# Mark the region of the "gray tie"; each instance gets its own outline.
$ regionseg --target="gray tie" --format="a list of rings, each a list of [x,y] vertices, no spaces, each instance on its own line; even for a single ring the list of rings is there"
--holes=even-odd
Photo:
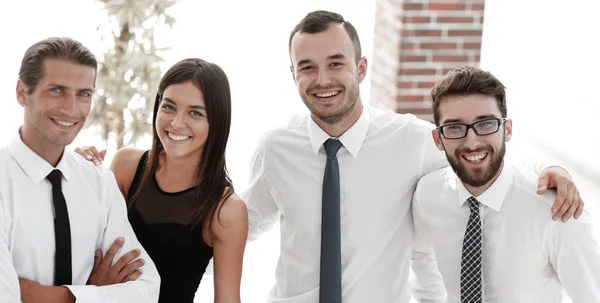
[[[341,238],[340,215],[340,189],[339,168],[336,155],[342,144],[339,140],[332,139],[328,139],[324,144],[327,157],[323,183],[322,202],[322,219],[321,242],[320,279],[320,303],[342,303],[341,278]]]

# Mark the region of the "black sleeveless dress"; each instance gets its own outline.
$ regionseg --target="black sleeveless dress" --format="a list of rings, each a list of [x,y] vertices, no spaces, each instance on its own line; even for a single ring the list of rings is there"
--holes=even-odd
[[[191,188],[180,192],[172,193],[165,192],[160,189],[154,175],[143,184],[140,184],[148,157],[148,150],[141,157],[135,176],[129,191],[128,216],[133,229],[139,241],[155,264],[161,279],[159,303],[193,303],[194,297],[200,282],[208,264],[213,256],[213,249],[205,243],[202,234],[202,224],[197,224],[192,230],[190,227],[196,194],[195,189]],[[132,198],[140,186],[142,187],[138,197],[133,202]]]

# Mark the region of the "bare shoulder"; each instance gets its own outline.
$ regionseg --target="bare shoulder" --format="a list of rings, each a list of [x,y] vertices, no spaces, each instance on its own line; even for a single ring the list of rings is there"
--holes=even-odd
[[[127,197],[127,193],[135,175],[136,170],[139,162],[145,150],[129,147],[118,150],[112,160],[110,168],[113,173],[114,174],[120,189],[124,196]]]
[[[222,225],[226,228],[236,226],[247,226],[248,218],[247,208],[245,202],[238,196],[234,193],[222,202],[220,206],[217,214],[218,220],[218,225]]]

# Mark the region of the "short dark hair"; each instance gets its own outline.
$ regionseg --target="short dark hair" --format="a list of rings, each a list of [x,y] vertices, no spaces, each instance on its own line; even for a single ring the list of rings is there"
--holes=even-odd
[[[452,70],[435,85],[431,91],[432,102],[432,106],[435,124],[439,127],[440,121],[440,117],[439,108],[442,98],[450,96],[479,94],[491,96],[495,97],[499,109],[503,118],[507,118],[507,111],[505,87],[494,75],[487,71],[484,71],[478,68],[466,66]]]
[[[349,22],[344,20],[342,15],[332,12],[321,10],[315,11],[308,14],[298,23],[290,34],[288,47],[291,55],[292,39],[296,33],[307,33],[312,34],[326,31],[332,24],[342,24],[349,36],[353,44],[355,52],[355,59],[357,63],[362,56],[362,53],[360,41],[358,34],[354,26]]]
[[[29,47],[26,51],[22,60],[19,72],[19,79],[29,87],[28,94],[32,94],[40,80],[44,75],[44,63],[46,59],[61,59],[71,61],[81,65],[92,67],[96,70],[98,64],[96,59],[92,52],[80,42],[67,37],[51,37],[40,41]]]

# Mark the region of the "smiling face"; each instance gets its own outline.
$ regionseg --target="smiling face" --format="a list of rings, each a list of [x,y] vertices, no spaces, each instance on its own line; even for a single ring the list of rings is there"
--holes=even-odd
[[[438,149],[444,151],[451,166],[464,184],[474,187],[488,187],[498,175],[502,166],[506,148],[505,142],[509,142],[512,134],[512,120],[506,120],[495,133],[482,136],[476,135],[473,129],[468,129],[466,137],[459,139],[446,139],[435,129],[432,134]],[[450,125],[458,123],[469,124],[490,118],[503,118],[496,99],[492,96],[477,94],[469,95],[455,95],[443,97],[439,104],[440,125]]]
[[[206,106],[203,93],[191,80],[186,82],[170,85],[164,90],[155,122],[158,137],[166,153],[170,157],[186,157],[190,156],[196,159],[200,159],[209,133],[209,122],[207,118]]]
[[[23,81],[19,80],[17,84],[17,97],[19,104],[24,107],[24,122],[21,134],[23,142],[43,157],[45,153],[62,149],[73,141],[82,128],[91,109],[92,96],[96,73],[95,68],[78,64],[72,61],[56,59],[45,59],[43,65],[43,76],[32,91]]]
[[[291,42],[291,57],[292,63],[291,70],[298,88],[301,98],[314,117],[329,125],[341,122],[354,111],[360,111],[361,106],[360,102],[359,83],[365,78],[367,66],[365,58],[361,58],[356,63],[355,56],[355,49],[350,37],[342,24],[332,24],[324,31],[317,33],[307,33],[299,32],[294,35]]]

